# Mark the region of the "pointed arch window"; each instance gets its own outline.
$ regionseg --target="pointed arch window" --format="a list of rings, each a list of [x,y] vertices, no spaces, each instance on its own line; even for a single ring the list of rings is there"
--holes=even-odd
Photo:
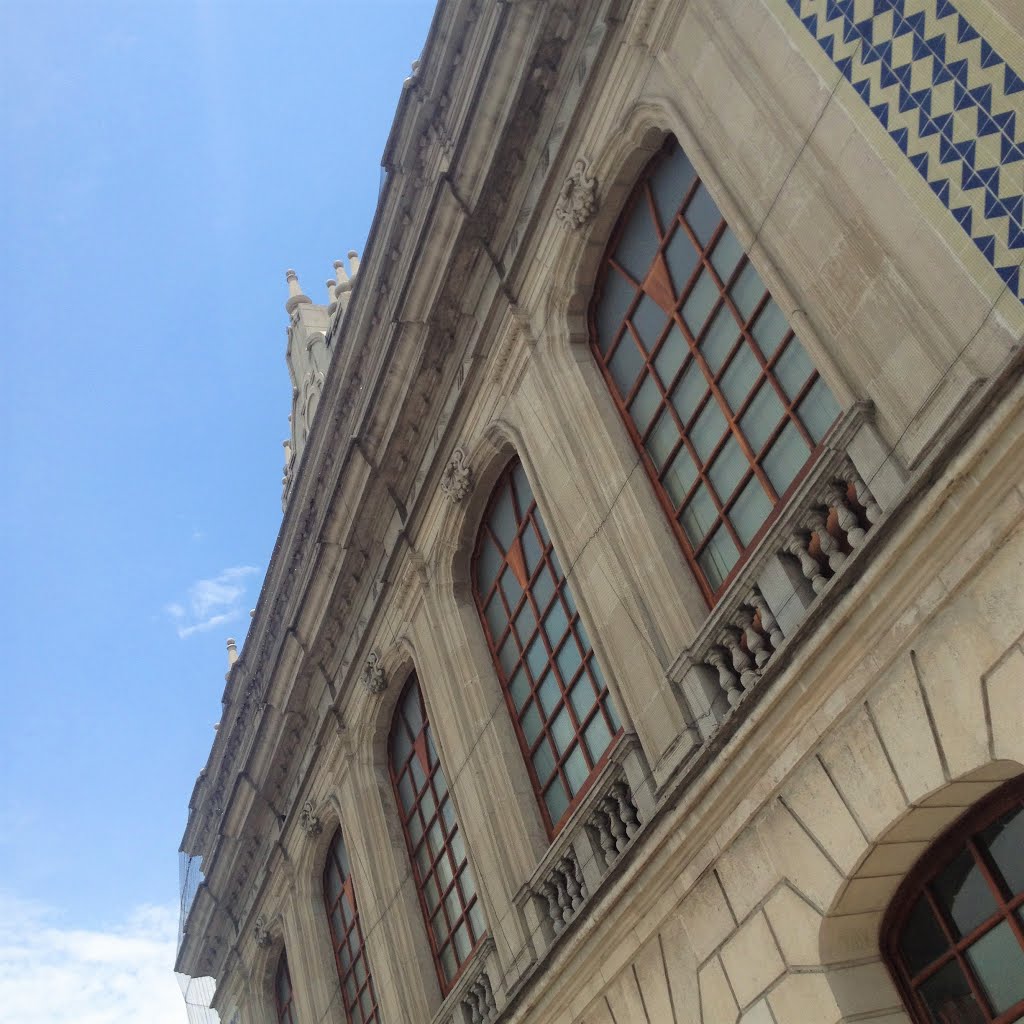
[[[884,954],[913,1020],[919,1024],[1007,1024],[1024,1019],[1024,777],[1019,777],[999,789],[961,819],[927,851],[897,892],[882,927]]]
[[[609,245],[590,310],[592,348],[623,419],[709,603],[718,598],[795,482],[804,473],[840,408],[677,141],[671,139],[644,171]]]
[[[282,952],[277,969],[274,982],[275,1004],[278,1024],[298,1024],[294,1009],[293,993],[286,955]]]
[[[613,701],[519,458],[505,469],[495,488],[481,526],[473,558],[474,597],[525,760],[550,834],[556,833],[586,791],[622,729]]]
[[[442,993],[447,994],[487,931],[463,835],[438,755],[416,675],[411,676],[395,710],[389,741],[390,773]]]
[[[379,1018],[374,984],[367,957],[356,901],[349,858],[340,827],[331,841],[323,876],[323,892],[345,1012],[348,1024],[378,1024]]]

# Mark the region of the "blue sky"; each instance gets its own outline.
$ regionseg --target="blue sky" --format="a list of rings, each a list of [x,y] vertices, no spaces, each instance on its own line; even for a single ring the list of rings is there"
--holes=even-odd
[[[243,634],[280,524],[280,482],[290,398],[285,359],[284,269],[295,266],[307,294],[322,302],[333,260],[364,245],[380,182],[380,158],[404,78],[422,46],[433,10],[432,0],[381,0],[359,4],[228,0],[32,0],[0,0],[0,285],[2,308],[0,565],[3,571],[0,746],[0,909],[11,945],[11,915],[64,934],[129,935],[176,902],[178,848],[194,777],[206,760],[224,684],[226,636]],[[11,984],[0,954],[0,1004],[11,1008]],[[82,1020],[79,1010],[32,1016],[19,1021]]]

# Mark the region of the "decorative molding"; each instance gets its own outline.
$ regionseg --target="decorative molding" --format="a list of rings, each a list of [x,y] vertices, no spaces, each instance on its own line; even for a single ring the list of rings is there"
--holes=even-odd
[[[253,929],[253,932],[257,946],[261,948],[267,948],[272,945],[273,938],[266,924],[265,917],[261,914],[256,918]]]
[[[459,445],[454,450],[450,459],[443,472],[440,485],[442,492],[448,496],[457,505],[467,497],[472,487],[473,476],[466,451]]]
[[[568,230],[577,230],[593,216],[597,209],[597,179],[589,172],[587,163],[583,158],[575,160],[569,175],[561,187],[555,208],[555,216]]]
[[[368,656],[363,675],[364,686],[370,694],[375,695],[385,691],[387,684],[386,676],[380,662],[380,653],[373,650]]]
[[[307,800],[303,805],[299,817],[299,826],[303,833],[309,838],[314,838],[322,833],[322,823],[320,818],[316,813],[311,801]]]

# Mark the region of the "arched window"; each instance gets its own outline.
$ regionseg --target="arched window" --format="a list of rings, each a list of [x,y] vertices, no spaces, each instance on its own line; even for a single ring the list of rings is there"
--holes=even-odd
[[[297,1020],[293,1006],[293,995],[286,955],[282,952],[276,972],[274,985],[275,1001],[278,1024],[296,1024]]]
[[[1024,777],[1019,777],[990,796],[958,822],[928,850],[897,892],[883,925],[883,951],[913,1019],[920,1024],[1003,1024],[1024,1019]]]
[[[440,984],[445,995],[485,934],[485,922],[463,836],[437,753],[417,678],[411,677],[396,708],[389,740],[390,771]]]
[[[499,479],[481,525],[473,560],[474,593],[481,620],[535,790],[550,834],[554,834],[579,800],[622,729],[616,711],[520,460],[514,459]]]
[[[332,839],[323,876],[323,891],[345,1011],[348,1024],[377,1024],[379,1018],[373,978],[368,964],[355,896],[349,859],[340,827]]]
[[[778,506],[808,463],[839,412],[838,405],[679,145],[672,138],[644,172],[611,240],[590,310],[592,349],[658,494],[709,602],[714,603]]]

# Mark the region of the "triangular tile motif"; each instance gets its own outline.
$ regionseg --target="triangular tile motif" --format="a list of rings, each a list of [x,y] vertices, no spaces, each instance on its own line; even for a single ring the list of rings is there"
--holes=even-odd
[[[846,0],[786,0],[787,5],[834,63],[933,193],[1017,297],[1024,303],[1024,276],[1019,265],[1005,265],[1008,251],[1024,251],[1024,194],[1020,194],[1020,162],[1024,160],[1024,137],[1017,137],[1017,112],[1024,111],[1024,80],[958,8],[958,0]],[[1011,164],[1017,165],[1013,174],[1000,172]],[[649,294],[658,289],[652,280]]]

